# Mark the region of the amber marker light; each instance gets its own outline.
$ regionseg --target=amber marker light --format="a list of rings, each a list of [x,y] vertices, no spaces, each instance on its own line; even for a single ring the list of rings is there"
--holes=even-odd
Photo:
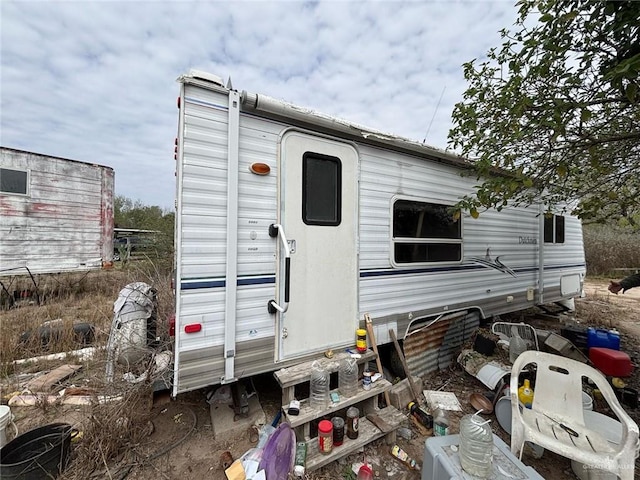
[[[252,164],[251,164],[249,168],[252,173],[259,175],[268,175],[270,172],[270,166],[264,163],[257,162]]]

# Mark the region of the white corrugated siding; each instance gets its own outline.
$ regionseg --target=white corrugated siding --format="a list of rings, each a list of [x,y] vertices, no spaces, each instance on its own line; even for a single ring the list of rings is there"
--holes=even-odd
[[[357,147],[360,155],[359,228],[359,315],[369,311],[379,332],[386,326],[396,328],[400,337],[418,319],[443,312],[477,308],[489,315],[527,308],[535,303],[526,299],[527,288],[538,288],[538,244],[522,243],[520,237],[540,239],[538,208],[483,212],[478,219],[463,217],[463,264],[408,266],[394,269],[390,256],[390,215],[394,196],[415,198],[423,201],[453,205],[464,195],[472,191],[475,179],[460,176],[459,169],[447,164],[360,143]],[[182,184],[179,271],[182,284],[211,283],[210,287],[181,291],[179,302],[179,324],[203,323],[203,332],[190,335],[179,333],[177,340],[182,357],[180,391],[216,382],[224,372],[224,360],[220,358],[224,341],[224,280],[226,267],[227,155],[227,95],[185,84]],[[237,365],[247,365],[237,375],[273,369],[275,318],[267,313],[266,302],[275,296],[275,284],[264,279],[275,279],[275,240],[268,236],[268,226],[277,221],[278,139],[288,125],[243,112],[240,117],[238,254],[239,281],[236,318]],[[567,216],[565,245],[545,245],[545,264],[575,264],[561,271],[585,273],[580,224]],[[516,272],[516,277],[472,262],[471,257],[484,258],[489,247],[492,259],[499,255],[501,261]],[[559,290],[560,269],[549,269],[544,291],[555,292]],[[262,177],[250,174],[249,165],[254,162],[268,163],[272,174]],[[406,270],[427,270],[400,275]],[[207,378],[198,377],[206,370]]]
[[[227,213],[227,96],[187,86],[185,92],[182,178],[180,213],[182,223],[179,244],[179,273],[183,288],[180,292],[177,335],[176,341],[182,355],[178,373],[181,391],[217,382],[223,375],[224,363],[220,357],[224,343],[225,305],[226,243]],[[242,350],[240,345],[251,342],[260,348],[245,355],[258,355],[257,365],[269,365],[273,360],[275,318],[267,312],[267,302],[275,296],[275,241],[268,234],[269,225],[277,221],[277,136],[281,127],[243,114],[240,119],[238,227],[238,283],[236,325],[237,356]],[[248,170],[253,162],[267,163],[272,169],[269,176],[257,176]],[[194,334],[184,334],[184,324],[202,323],[202,331]],[[200,282],[212,286],[185,290],[184,286]],[[243,358],[236,358],[238,375],[242,374]],[[203,380],[200,367],[208,370],[207,379]],[[249,371],[254,374],[259,367],[254,366]]]

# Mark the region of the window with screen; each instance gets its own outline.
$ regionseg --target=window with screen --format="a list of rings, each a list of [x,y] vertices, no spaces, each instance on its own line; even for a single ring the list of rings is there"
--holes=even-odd
[[[561,244],[565,242],[565,217],[558,215],[545,215],[544,222],[544,243]]]
[[[0,193],[6,193],[27,195],[28,191],[28,172],[26,171],[9,169],[5,168],[0,168]]]
[[[462,258],[462,231],[460,218],[455,220],[449,206],[440,204],[398,199],[393,203],[393,229],[392,236],[394,261],[399,264],[416,263],[459,262]]]
[[[303,156],[302,209],[303,222],[308,225],[335,226],[339,225],[341,221],[341,195],[342,171],[340,158],[307,152]]]

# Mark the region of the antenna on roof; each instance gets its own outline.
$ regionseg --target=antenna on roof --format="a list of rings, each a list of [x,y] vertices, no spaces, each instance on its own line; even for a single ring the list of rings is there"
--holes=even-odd
[[[422,143],[424,144],[425,143],[433,122],[435,118],[436,114],[446,89],[446,85],[445,85],[441,93],[440,97],[438,101],[431,120]]]

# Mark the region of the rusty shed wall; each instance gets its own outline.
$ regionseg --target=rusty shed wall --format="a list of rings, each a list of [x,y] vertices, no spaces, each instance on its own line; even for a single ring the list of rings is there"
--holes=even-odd
[[[113,254],[113,207],[114,173],[112,168],[93,164],[0,147],[0,167],[28,172],[28,190],[26,195],[0,192],[0,276],[77,271],[101,268],[105,262],[111,262]]]

